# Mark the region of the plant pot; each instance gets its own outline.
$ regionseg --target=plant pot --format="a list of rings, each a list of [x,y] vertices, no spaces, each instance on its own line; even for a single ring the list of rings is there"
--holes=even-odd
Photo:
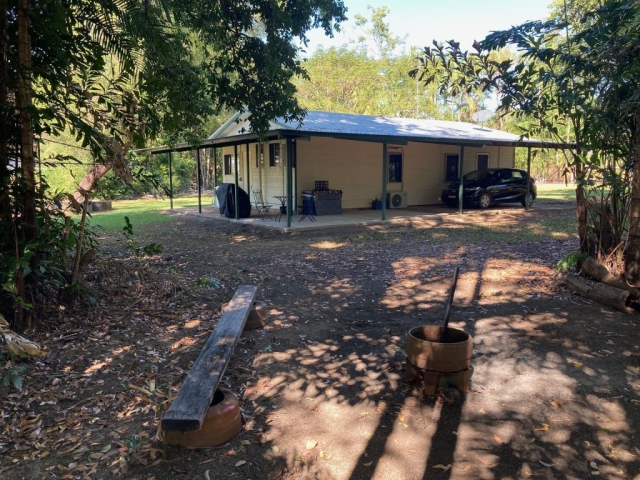
[[[411,381],[417,378],[423,378],[425,386],[425,393],[429,395],[435,394],[437,387],[442,383],[454,386],[464,394],[468,391],[470,375],[470,362],[473,350],[473,338],[467,333],[461,330],[453,328],[447,328],[447,343],[439,342],[442,335],[442,327],[436,326],[422,326],[411,329],[407,336],[407,353],[406,380]]]
[[[171,431],[162,431],[161,437],[164,442],[171,445],[177,445],[189,448],[203,448],[214,447],[226,443],[232,439],[240,432],[242,425],[237,396],[233,392],[219,387],[215,393],[212,403],[207,413],[200,430],[187,432]]]
[[[268,323],[267,312],[267,303],[262,300],[256,300],[253,305],[245,324],[244,331],[262,328]],[[223,313],[227,308],[229,304],[224,304],[221,309]]]
[[[441,343],[442,327],[436,326],[422,326],[411,329],[407,336],[407,357],[412,364],[421,369],[443,373],[455,373],[469,368],[473,347],[473,340],[471,336],[462,330],[448,327],[447,343]]]

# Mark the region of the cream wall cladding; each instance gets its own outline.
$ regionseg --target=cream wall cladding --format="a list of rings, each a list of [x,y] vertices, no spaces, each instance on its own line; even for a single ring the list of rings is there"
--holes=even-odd
[[[329,182],[329,188],[343,190],[343,208],[370,208],[372,200],[382,197],[382,144],[378,143],[346,140],[321,137],[311,137],[310,141],[298,141],[297,161],[299,193],[303,190],[313,190],[316,180],[325,180]],[[390,145],[389,153],[403,153],[403,182],[388,184],[388,192],[401,191],[408,192],[409,205],[439,204],[440,193],[447,184],[445,180],[445,154],[460,154],[460,147],[436,144],[410,142],[406,145]],[[514,160],[514,147],[490,147],[474,148],[466,147],[464,153],[464,173],[477,169],[477,153],[489,154],[489,167],[512,167]]]
[[[310,141],[297,141],[297,164],[298,194],[305,190],[313,190],[315,186],[315,181],[328,181],[330,189],[343,190],[342,203],[342,208],[371,208],[371,203],[376,197],[380,200],[382,192],[382,144],[370,142],[354,141],[320,137],[311,137]]]

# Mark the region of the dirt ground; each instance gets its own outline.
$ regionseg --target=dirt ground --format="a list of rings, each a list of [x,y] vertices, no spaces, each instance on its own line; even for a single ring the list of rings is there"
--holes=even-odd
[[[100,260],[85,275],[89,304],[62,308],[31,337],[50,348],[48,357],[24,362],[24,390],[0,389],[0,478],[263,479],[521,479],[640,478],[638,424],[640,417],[640,355],[637,316],[620,313],[569,294],[553,281],[556,262],[577,248],[577,238],[560,234],[534,240],[516,236],[515,231],[534,231],[541,225],[574,221],[572,209],[496,209],[368,227],[354,227],[283,234],[266,229],[179,215],[172,222],[145,229],[135,240],[141,245],[154,241],[165,246],[161,255],[137,260],[127,251],[121,234],[104,235]],[[258,284],[258,297],[269,303],[269,326],[243,334],[222,383],[240,396],[244,425],[239,435],[222,447],[196,450],[168,447],[155,440],[159,423],[220,315],[220,309],[240,284]],[[449,387],[434,397],[425,397],[418,386],[405,383],[405,337],[410,327],[442,323],[446,296],[455,266],[461,267],[450,324],[474,336],[471,389],[466,396]],[[476,233],[496,225],[513,233],[486,238]]]

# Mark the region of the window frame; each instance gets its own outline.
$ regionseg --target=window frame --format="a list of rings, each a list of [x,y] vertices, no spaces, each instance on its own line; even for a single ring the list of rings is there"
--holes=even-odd
[[[223,155],[224,175],[233,175],[234,171],[234,161],[233,154],[225,154]]]
[[[255,167],[259,170],[260,166],[264,164],[264,144],[262,143],[257,143],[256,146],[256,150]]]
[[[269,167],[279,167],[281,163],[281,152],[280,143],[269,143]],[[275,153],[277,149],[277,154]]]
[[[404,155],[402,151],[398,152],[392,152],[388,153],[388,168],[389,168],[387,181],[390,183],[403,183],[403,171]],[[392,180],[392,173],[396,173],[393,177],[394,179]],[[396,157],[396,159],[392,161],[392,157]]]
[[[445,182],[448,183],[458,181],[460,177],[460,170],[459,172],[460,164],[460,153],[444,153],[444,164]],[[455,174],[450,175],[448,167],[450,157],[456,159],[455,164]]]
[[[489,153],[483,152],[478,152],[476,158],[476,168],[477,170],[481,170],[488,169],[489,167],[490,157]],[[486,157],[486,166],[481,168],[480,163],[480,158],[482,157]]]

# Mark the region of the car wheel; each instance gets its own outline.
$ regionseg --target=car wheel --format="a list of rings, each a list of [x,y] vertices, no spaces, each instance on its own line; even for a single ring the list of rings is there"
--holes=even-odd
[[[529,207],[533,204],[534,200],[533,194],[531,192],[527,195],[523,196],[521,203],[524,208]],[[526,201],[525,199],[526,197]]]
[[[479,198],[478,200],[478,204],[480,208],[485,209],[489,207],[492,203],[492,199],[491,195],[487,193],[483,193]]]

